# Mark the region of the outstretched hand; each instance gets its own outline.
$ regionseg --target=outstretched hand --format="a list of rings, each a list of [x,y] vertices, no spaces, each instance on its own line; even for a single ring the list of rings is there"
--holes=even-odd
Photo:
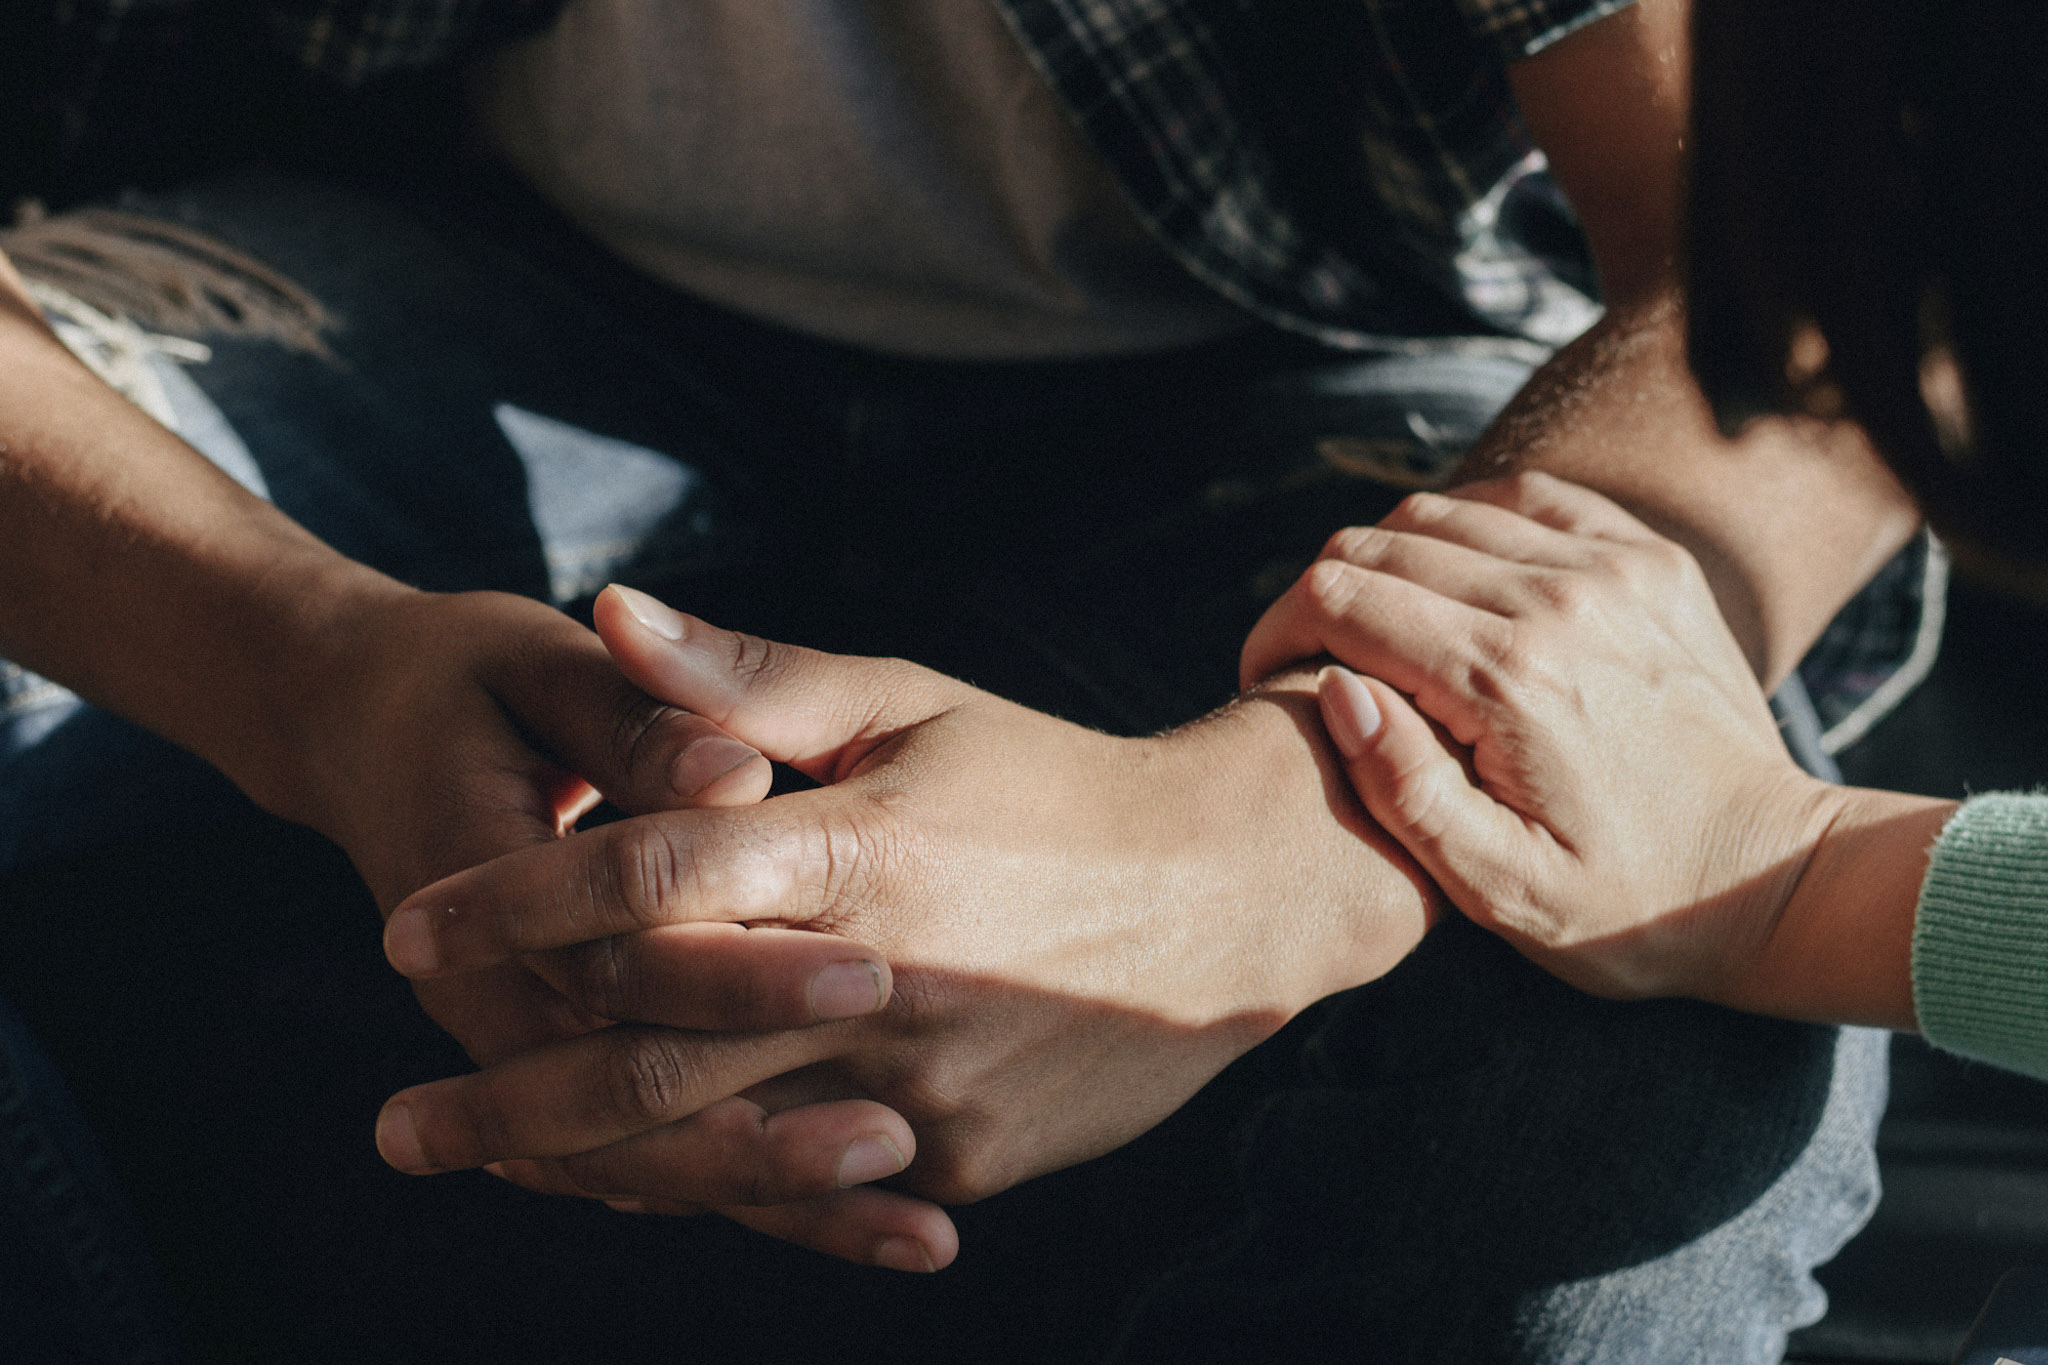
[[[611,589],[598,602],[598,628],[623,672],[651,695],[699,715],[824,785],[750,806],[657,812],[513,853],[408,897],[386,929],[393,965],[423,982],[524,960],[581,1008],[622,1022],[396,1096],[385,1109],[386,1155],[419,1172],[548,1157],[582,1190],[632,1202],[803,1199],[828,1171],[736,1160],[715,1141],[677,1136],[750,1087],[767,1083],[775,1104],[856,1095],[887,1104],[916,1130],[915,1156],[899,1183],[933,1199],[965,1202],[1111,1149],[1157,1123],[1232,1060],[1316,999],[1383,973],[1419,940],[1432,904],[1426,881],[1370,826],[1337,771],[1303,686],[1276,689],[1158,739],[1116,739],[1041,715],[905,662],[825,655],[720,631],[640,595]],[[759,1027],[751,941],[759,936],[873,944],[894,968],[894,993],[879,1014],[780,1033],[702,1030]],[[804,1215],[799,1204],[745,1215],[758,1226]]]
[[[1599,494],[1545,475],[1530,474],[1410,498],[1377,527],[1340,531],[1314,566],[1264,617],[1246,642],[1242,668],[1248,679],[1298,660],[1329,654],[1369,676],[1328,668],[1318,686],[1324,716],[1364,804],[1468,916],[1505,936],[1533,960],[1580,987],[1609,996],[1689,995],[1737,1003],[1837,805],[1837,790],[1805,775],[1790,760],[1761,691],[1692,557]]]

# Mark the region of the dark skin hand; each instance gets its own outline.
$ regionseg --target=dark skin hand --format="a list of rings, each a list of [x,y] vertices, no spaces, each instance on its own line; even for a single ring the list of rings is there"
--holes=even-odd
[[[786,1097],[868,1094],[910,1120],[919,1144],[902,1184],[942,1202],[965,1202],[1116,1147],[1164,1118],[1226,1065],[1314,1000],[1383,973],[1421,938],[1434,895],[1341,787],[1305,689],[1279,687],[1166,737],[1121,740],[1058,721],[900,661],[835,657],[729,634],[614,588],[599,601],[598,628],[629,678],[826,784],[752,807],[656,814],[575,836],[459,874],[406,900],[386,929],[393,964],[420,979],[523,959],[572,1000],[632,1021],[394,1097],[380,1129],[387,1158],[413,1171],[552,1157],[578,1191],[626,1200],[702,1200],[677,1188],[675,1120],[776,1075]],[[876,945],[895,967],[895,995],[880,1014],[795,1033],[691,1033],[704,947],[789,928]],[[734,1174],[757,1199],[769,1177],[749,1169]],[[784,1182],[774,1192],[800,1199],[812,1188]]]

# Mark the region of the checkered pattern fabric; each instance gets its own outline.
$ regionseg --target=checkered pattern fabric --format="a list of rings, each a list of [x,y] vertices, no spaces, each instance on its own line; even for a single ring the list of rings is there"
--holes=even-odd
[[[1161,242],[1210,286],[1274,323],[1346,349],[1410,351],[1448,343],[1472,350],[1474,331],[1522,344],[1556,345],[1592,321],[1591,283],[1571,232],[1525,233],[1528,222],[1569,223],[1514,110],[1503,68],[1629,0],[1095,0],[994,0]],[[33,0],[46,8],[49,41],[43,124],[71,143],[89,138],[95,114],[133,106],[108,94],[107,83],[174,64],[191,44],[237,44],[336,88],[355,89],[455,60],[484,42],[547,21],[562,0]],[[1566,244],[1548,255],[1529,244],[1536,235]]]
[[[142,46],[170,50],[187,41],[228,39],[261,44],[307,71],[350,87],[396,72],[439,64],[486,36],[543,20],[559,8],[563,0],[239,0],[43,0],[49,7],[60,51],[74,59],[73,75],[88,75],[103,63],[91,59]]]

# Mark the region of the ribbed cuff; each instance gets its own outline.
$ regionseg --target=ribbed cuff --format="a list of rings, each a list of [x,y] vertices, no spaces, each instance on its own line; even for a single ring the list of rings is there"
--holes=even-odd
[[[1918,905],[1912,953],[1913,996],[1922,1029],[1931,1042],[1954,1052],[2041,1077],[2048,1077],[2048,795],[1992,794],[1969,800],[1945,826],[1935,846]]]

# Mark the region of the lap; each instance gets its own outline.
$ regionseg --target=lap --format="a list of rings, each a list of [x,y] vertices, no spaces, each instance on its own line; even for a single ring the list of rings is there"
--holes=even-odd
[[[1640,1350],[1664,1305],[1707,1295],[1722,1319],[1762,1333],[1744,1359],[1813,1308],[1806,1270],[1860,1222],[1875,1194],[1868,1146],[1883,1070],[1834,1034],[1681,1004],[1613,1005],[1571,993],[1459,922],[1380,983],[1321,1005],[1138,1144],[962,1212],[968,1255],[930,1282],[835,1265],[705,1222],[677,1224],[528,1196],[476,1176],[407,1181],[377,1164],[366,1126],[385,1093],[461,1064],[381,967],[371,908],[330,849],[215,800],[194,836],[48,860],[109,836],[107,775],[157,772],[120,810],[173,812],[202,779],[154,743],[86,710],[37,729],[18,707],[1,799],[50,817],[6,891],[8,989],[43,1025],[82,1089],[201,1329],[273,1337],[291,1359],[354,1358],[401,1339],[443,1358],[667,1358],[686,1340],[806,1356],[856,1340],[882,1358],[1087,1354],[1126,1316],[1128,1358],[1336,1359],[1398,1340],[1400,1359],[1706,1359]],[[862,358],[686,304],[544,228],[497,235],[444,204],[411,211],[343,190],[253,178],[200,187],[149,203],[258,254],[316,291],[340,319],[326,358],[229,341],[190,376],[281,506],[345,551],[427,587],[502,587],[576,605],[616,576],[728,624],[832,648],[910,656],[1090,725],[1140,732],[1188,719],[1229,696],[1242,632],[1338,525],[1376,519],[1400,491],[1368,477],[1447,461],[1521,382],[1523,367],[1486,354],[1425,361],[1332,359],[1276,337],[1246,338],[1180,357],[1021,367],[927,365]],[[190,1139],[166,1144],[150,1127],[156,1112],[189,1113]],[[60,912],[91,926],[91,951],[48,930]],[[1618,1296],[1651,1302],[1648,1324],[1602,1307]],[[107,963],[149,963],[139,982]]]

